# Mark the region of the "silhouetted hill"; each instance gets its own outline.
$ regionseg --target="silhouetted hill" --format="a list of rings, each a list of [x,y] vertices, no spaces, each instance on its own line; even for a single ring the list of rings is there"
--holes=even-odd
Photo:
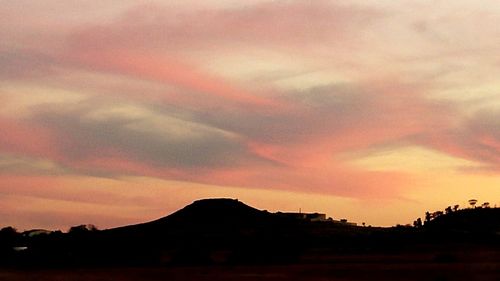
[[[119,253],[119,258],[137,256],[153,258],[160,256],[162,260],[170,260],[175,263],[206,263],[210,260],[213,253],[225,253],[218,259],[242,262],[264,262],[272,260],[282,260],[294,258],[300,253],[302,242],[306,234],[303,226],[304,222],[280,216],[253,208],[235,199],[206,199],[199,200],[168,216],[150,222],[102,231],[97,234],[100,247],[105,247],[115,255]]]
[[[234,199],[206,199],[196,201],[171,215],[149,222],[100,231],[89,225],[75,227],[68,233],[56,232],[31,236],[16,234],[14,230],[6,228],[0,234],[6,239],[0,240],[0,264],[10,264],[55,266],[110,265],[123,266],[136,265],[217,264],[240,264],[257,263],[264,264],[297,262],[301,260],[315,260],[342,255],[386,255],[416,253],[420,251],[464,251],[466,244],[469,249],[483,248],[490,249],[499,249],[500,221],[500,209],[466,209],[435,217],[423,227],[416,228],[403,226],[389,228],[363,227],[349,225],[326,220],[314,222],[295,214],[273,213],[256,209]],[[18,245],[26,249],[17,253],[15,249]]]
[[[201,236],[209,231],[212,235],[216,233],[220,236],[229,235],[234,235],[236,230],[254,229],[252,230],[268,228],[271,230],[278,226],[291,225],[296,225],[298,221],[283,218],[271,213],[253,208],[235,199],[218,198],[220,199],[208,199],[198,200],[178,211],[170,215],[150,222],[107,230],[103,232],[138,235],[140,233],[150,235],[167,234],[197,235]]]
[[[253,208],[235,199],[223,199],[207,199],[199,200],[168,216],[149,223],[156,225],[166,223],[180,225],[215,225],[219,226],[224,225],[240,225],[259,224],[274,218],[274,216],[270,213]]]

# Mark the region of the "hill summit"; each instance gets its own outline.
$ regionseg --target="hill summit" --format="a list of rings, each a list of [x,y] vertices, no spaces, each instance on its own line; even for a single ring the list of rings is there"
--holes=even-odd
[[[270,213],[253,208],[235,199],[225,198],[216,198],[214,199],[206,199],[198,200],[178,211],[168,216],[152,222],[153,224],[158,223],[187,224],[217,225],[226,224],[238,225],[241,224],[253,224],[259,222],[265,222],[273,217]]]

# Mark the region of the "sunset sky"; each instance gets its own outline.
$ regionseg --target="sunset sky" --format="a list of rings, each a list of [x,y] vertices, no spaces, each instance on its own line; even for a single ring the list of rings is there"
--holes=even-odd
[[[335,219],[346,218],[354,222],[385,226],[410,223],[427,210],[438,210],[457,203],[465,208],[468,198],[500,206],[500,1],[414,1],[370,0],[336,1],[219,1],[43,0],[0,0],[0,227],[11,225],[21,230],[39,228],[68,230],[69,226],[92,222],[101,229],[146,221],[164,216],[199,198],[232,197],[260,209],[290,211],[323,212]]]

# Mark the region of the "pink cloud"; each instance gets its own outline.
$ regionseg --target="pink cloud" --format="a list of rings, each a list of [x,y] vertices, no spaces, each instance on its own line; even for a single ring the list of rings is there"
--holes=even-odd
[[[278,2],[267,2],[224,9],[202,9],[180,10],[153,4],[141,5],[129,10],[111,24],[105,25],[98,25],[82,28],[75,34],[76,44],[87,49],[101,49],[102,47],[116,49],[124,48],[138,50],[156,50],[161,49],[173,51],[179,54],[196,48],[215,49],[230,45],[242,45],[255,44],[278,48],[303,47],[310,44],[314,45],[326,41],[330,43],[341,42],[345,44],[348,38],[352,39],[356,37],[351,33],[351,29],[363,28],[382,16],[381,12],[372,8],[364,8],[353,5],[343,5],[321,0],[310,2],[296,1]]]
[[[181,91],[194,91],[196,98],[206,98],[203,103],[208,104],[213,103],[213,107],[225,103],[233,103],[240,105],[258,107],[281,106],[274,101],[267,98],[257,96],[244,89],[235,87],[223,79],[207,73],[187,64],[174,59],[167,58],[163,55],[145,55],[129,50],[89,51],[85,50],[80,50],[76,53],[72,53],[69,55],[84,67],[89,68],[95,71],[107,71],[120,74],[128,75],[136,79],[152,80],[178,87],[182,89],[177,93],[172,93],[166,97],[168,102],[186,104],[193,104],[199,103],[199,100],[192,99],[192,94],[185,94]]]
[[[138,137],[136,133],[119,129],[122,123],[85,124],[80,121],[80,116],[87,114],[85,108],[60,114],[54,110],[36,115],[37,122],[33,120],[32,126],[46,125],[54,135],[43,147],[58,148],[60,157],[52,153],[52,158],[77,173],[140,175],[213,184],[257,188],[290,190],[337,194],[347,196],[362,197],[374,193],[380,185],[384,186],[383,191],[378,191],[382,197],[394,194],[408,182],[408,175],[395,173],[362,171],[346,166],[338,156],[350,151],[365,150],[377,145],[419,134],[427,134],[431,124],[435,124],[440,115],[433,104],[426,102],[415,89],[409,90],[391,80],[392,83],[382,82],[362,90],[363,95],[337,107],[342,112],[337,112],[328,104],[321,104],[313,107],[298,101],[284,100],[283,104],[294,104],[286,110],[278,110],[263,116],[253,114],[247,105],[232,105],[242,116],[234,115],[230,111],[208,112],[206,116],[221,118],[225,123],[215,123],[216,127],[236,132],[244,143],[244,150],[233,150],[229,157],[237,160],[232,164],[233,168],[229,169],[223,166],[204,164],[195,167],[177,166],[183,159],[178,157],[176,162],[168,161],[160,165],[152,158],[153,153],[143,153],[137,150],[139,138],[142,143],[142,151],[149,147],[162,145],[153,138],[149,144],[147,136]],[[333,87],[326,95],[332,95],[337,98],[346,97],[347,93],[337,93]],[[251,155],[269,161],[248,161]],[[252,117],[251,126],[255,121],[256,131],[245,125]],[[115,134],[124,138],[125,142],[108,135]],[[101,130],[110,126],[114,129],[106,133]],[[439,127],[446,125],[446,120],[441,120]],[[232,98],[224,97],[223,101],[229,99],[232,103]],[[205,122],[215,122],[209,118]],[[33,137],[24,136],[27,140]],[[165,142],[165,146],[173,145]]]
[[[9,118],[0,118],[0,143],[0,151],[11,153],[15,153],[23,155],[30,155],[42,157],[52,156],[56,156],[58,153],[57,149],[53,145],[55,141],[50,130],[46,128],[37,126],[33,126],[18,120]]]

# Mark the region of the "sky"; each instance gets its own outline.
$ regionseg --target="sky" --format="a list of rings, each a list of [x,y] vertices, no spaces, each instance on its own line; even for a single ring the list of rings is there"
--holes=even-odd
[[[466,208],[468,199],[500,205],[500,2],[494,0],[474,1],[384,1],[380,0],[322,1],[218,1],[44,0],[0,0],[0,227],[11,225],[21,230],[38,228],[67,230],[70,226],[91,223],[102,229],[152,220],[167,215],[197,199],[216,197],[236,198],[256,208],[277,211],[323,212],[335,219],[346,218],[354,222],[385,226],[410,223],[426,211],[441,210],[456,203]]]

